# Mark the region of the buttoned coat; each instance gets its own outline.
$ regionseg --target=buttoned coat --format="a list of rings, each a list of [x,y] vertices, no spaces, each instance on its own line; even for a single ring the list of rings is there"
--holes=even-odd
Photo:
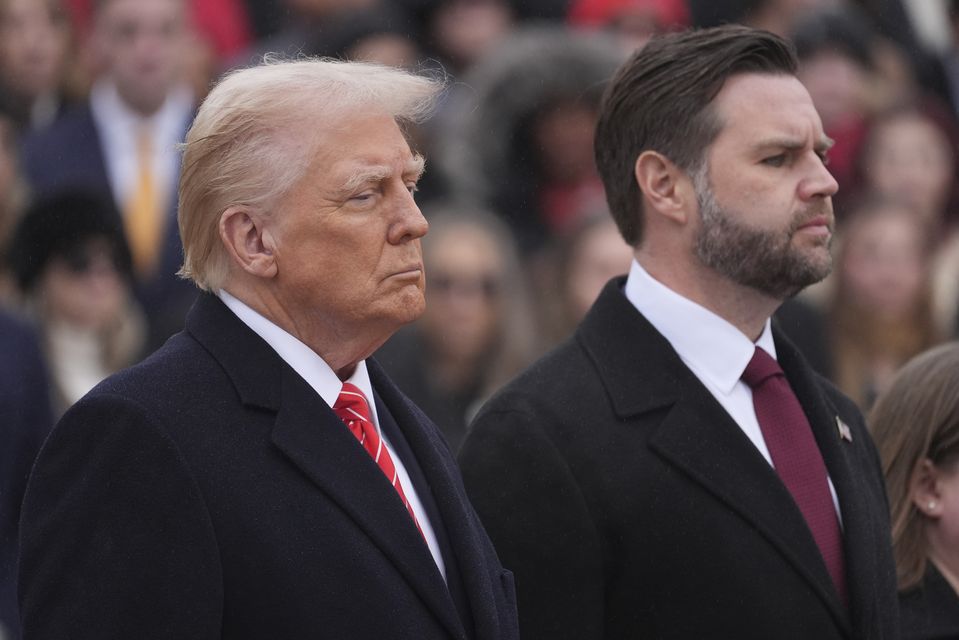
[[[21,521],[20,593],[24,638],[307,639],[439,639],[514,640],[517,636],[511,575],[503,570],[466,496],[456,466],[437,428],[403,396],[372,360],[368,366],[381,421],[394,420],[409,456],[405,461],[425,502],[434,503],[431,523],[445,541],[447,572],[455,575],[468,608],[462,616],[421,536],[383,472],[318,394],[215,296],[204,293],[188,316],[186,328],[146,361],[105,381],[66,413],[42,449],[28,485]]]
[[[884,639],[898,637],[895,581],[886,498],[878,459],[857,407],[806,365],[799,353],[774,330],[778,358],[807,415],[836,491],[841,509],[850,601],[848,609],[841,603],[803,516],[769,463],[666,341],[624,296],[622,278],[609,283],[573,337],[504,388],[480,411],[459,457],[467,489],[503,561],[515,574],[522,636],[525,640],[672,639],[830,640],[843,638]],[[841,438],[837,420],[850,427],[851,441]]]

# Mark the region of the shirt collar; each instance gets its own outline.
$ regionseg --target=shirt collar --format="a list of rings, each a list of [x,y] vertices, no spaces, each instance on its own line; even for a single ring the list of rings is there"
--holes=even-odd
[[[192,112],[194,99],[192,91],[186,86],[179,86],[172,89],[158,110],[150,116],[143,116],[130,109],[120,96],[115,83],[105,78],[96,82],[91,89],[89,99],[94,116],[107,132],[116,132],[115,135],[131,137],[134,141],[137,130],[143,127],[149,129],[160,146],[169,145],[173,152],[172,145],[181,140],[189,116]]]
[[[339,396],[343,383],[327,363],[305,344],[228,292],[222,289],[216,292],[226,306],[245,324],[258,335],[317,392],[328,406],[332,407]],[[376,415],[372,392],[372,387],[365,361],[361,360],[348,381],[357,386],[367,397],[374,420]]]
[[[667,340],[683,361],[698,377],[706,379],[715,387],[727,395],[733,390],[758,345],[775,359],[776,353],[769,319],[755,344],[733,325],[709,310],[677,293],[651,276],[638,262],[634,259],[625,286],[625,295],[634,306]]]

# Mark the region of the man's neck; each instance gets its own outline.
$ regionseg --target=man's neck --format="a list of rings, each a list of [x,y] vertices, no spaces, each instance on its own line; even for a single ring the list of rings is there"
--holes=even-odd
[[[755,290],[733,282],[711,269],[678,261],[672,256],[670,260],[661,260],[638,249],[636,259],[652,277],[675,292],[716,314],[737,328],[753,342],[760,336],[768,319],[782,303]]]

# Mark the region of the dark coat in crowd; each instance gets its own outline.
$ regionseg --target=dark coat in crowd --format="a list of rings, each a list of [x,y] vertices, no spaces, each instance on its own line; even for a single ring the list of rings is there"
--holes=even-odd
[[[28,486],[21,526],[20,592],[25,638],[250,638],[350,638],[515,640],[518,636],[511,574],[502,568],[466,496],[454,462],[437,428],[402,395],[373,360],[368,363],[380,423],[411,476],[443,549],[449,588],[389,480],[322,398],[262,340],[213,295],[202,295],[188,317],[186,328],[146,361],[103,382],[64,416],[42,450]]]
[[[779,361],[808,416],[841,507],[850,603],[848,609],[842,604],[804,518],[777,473],[663,337],[625,298],[620,278],[609,283],[573,337],[503,389],[481,410],[461,451],[460,462],[468,492],[504,563],[515,573],[522,637],[579,640],[651,638],[790,640],[898,637],[899,627],[887,501],[878,457],[857,408],[808,366],[796,349],[774,330]],[[837,419],[851,428],[851,442],[839,437]]]
[[[0,628],[15,638],[19,628],[16,593],[17,529],[21,502],[31,466],[38,451],[53,422],[47,373],[36,336],[30,328],[5,313],[0,312],[0,352],[2,359],[0,366],[0,462]]]

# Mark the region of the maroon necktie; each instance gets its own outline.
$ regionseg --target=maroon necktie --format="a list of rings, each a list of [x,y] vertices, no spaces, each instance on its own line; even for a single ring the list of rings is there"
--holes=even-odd
[[[751,388],[756,415],[776,472],[790,492],[803,515],[818,546],[842,602],[847,603],[846,577],[841,534],[838,518],[828,485],[827,471],[806,415],[777,362],[761,348],[757,347],[742,376],[743,381]]]
[[[372,421],[369,405],[365,396],[360,389],[351,383],[345,382],[340,394],[333,407],[333,411],[346,425],[390,481],[397,492],[414,523],[422,536],[422,531],[411,506],[404,492],[394,464],[388,451]]]

